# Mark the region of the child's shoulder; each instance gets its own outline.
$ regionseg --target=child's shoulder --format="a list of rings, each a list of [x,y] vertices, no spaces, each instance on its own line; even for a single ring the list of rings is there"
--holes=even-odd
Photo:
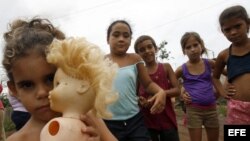
[[[170,63],[157,63],[159,64],[163,64],[165,66],[171,66]]]
[[[228,56],[229,54],[229,48],[227,48],[219,52],[218,57],[221,56]]]
[[[216,59],[216,61],[223,62],[227,62],[227,60],[229,56],[229,48],[227,48],[225,49],[220,52],[219,53]]]
[[[209,65],[213,67],[215,64],[215,60],[211,59],[206,59],[204,60],[208,60],[206,61],[210,64]]]
[[[175,71],[175,74],[177,78],[177,79],[181,77],[182,77],[182,70],[183,72],[182,68],[182,64],[180,67],[179,65]]]
[[[139,62],[143,60],[142,59],[138,54],[134,53],[128,53],[128,55],[127,53],[128,57],[133,63],[134,64]]]
[[[182,72],[183,66],[188,64],[188,60],[187,62],[185,62],[178,66],[176,70],[180,70],[179,71],[181,70]]]
[[[166,71],[170,71],[168,70],[173,68],[172,67],[170,63],[162,63],[165,70]]]

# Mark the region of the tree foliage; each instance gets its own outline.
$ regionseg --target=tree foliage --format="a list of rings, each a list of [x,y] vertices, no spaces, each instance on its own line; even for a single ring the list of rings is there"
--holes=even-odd
[[[170,58],[170,53],[172,52],[168,51],[167,52],[166,46],[168,43],[168,42],[164,40],[159,44],[158,51],[158,59],[162,60],[160,61],[169,60]]]

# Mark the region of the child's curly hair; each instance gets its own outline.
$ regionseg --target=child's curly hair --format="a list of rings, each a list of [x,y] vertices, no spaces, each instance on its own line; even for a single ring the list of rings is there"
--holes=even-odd
[[[3,34],[5,42],[4,53],[4,54],[2,63],[5,68],[6,71],[8,76],[11,81],[13,80],[11,69],[13,66],[14,61],[23,56],[29,55],[29,51],[34,49],[40,54],[45,56],[45,53],[47,46],[51,44],[54,38],[60,39],[64,39],[65,37],[63,33],[52,25],[48,19],[46,19],[34,18],[29,21],[22,20],[20,19],[16,20],[10,24],[9,25],[10,30]]]

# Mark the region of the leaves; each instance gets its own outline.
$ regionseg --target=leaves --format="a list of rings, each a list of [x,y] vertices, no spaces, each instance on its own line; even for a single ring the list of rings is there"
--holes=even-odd
[[[163,40],[160,44],[158,48],[158,58],[157,56],[158,60],[160,57],[161,61],[168,60],[170,59],[170,53],[172,52],[168,51],[167,50],[165,46],[169,43],[167,41]],[[172,56],[171,58],[173,58]]]

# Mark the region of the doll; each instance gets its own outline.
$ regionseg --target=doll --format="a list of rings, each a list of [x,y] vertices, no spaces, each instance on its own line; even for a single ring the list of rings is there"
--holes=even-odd
[[[61,41],[55,39],[49,48],[47,56],[47,61],[52,64],[56,65],[57,69],[54,78],[54,87],[49,94],[50,106],[52,110],[62,113],[62,117],[55,118],[51,120],[46,124],[41,133],[41,141],[84,141],[89,136],[81,132],[81,129],[86,126],[80,119],[80,114],[85,114],[91,110],[95,115],[104,118],[111,118],[112,114],[107,109],[108,104],[114,102],[117,98],[117,94],[112,89],[112,83],[118,66],[114,64],[109,60],[105,58],[103,52],[96,46],[90,43],[83,38],[71,38]]]

